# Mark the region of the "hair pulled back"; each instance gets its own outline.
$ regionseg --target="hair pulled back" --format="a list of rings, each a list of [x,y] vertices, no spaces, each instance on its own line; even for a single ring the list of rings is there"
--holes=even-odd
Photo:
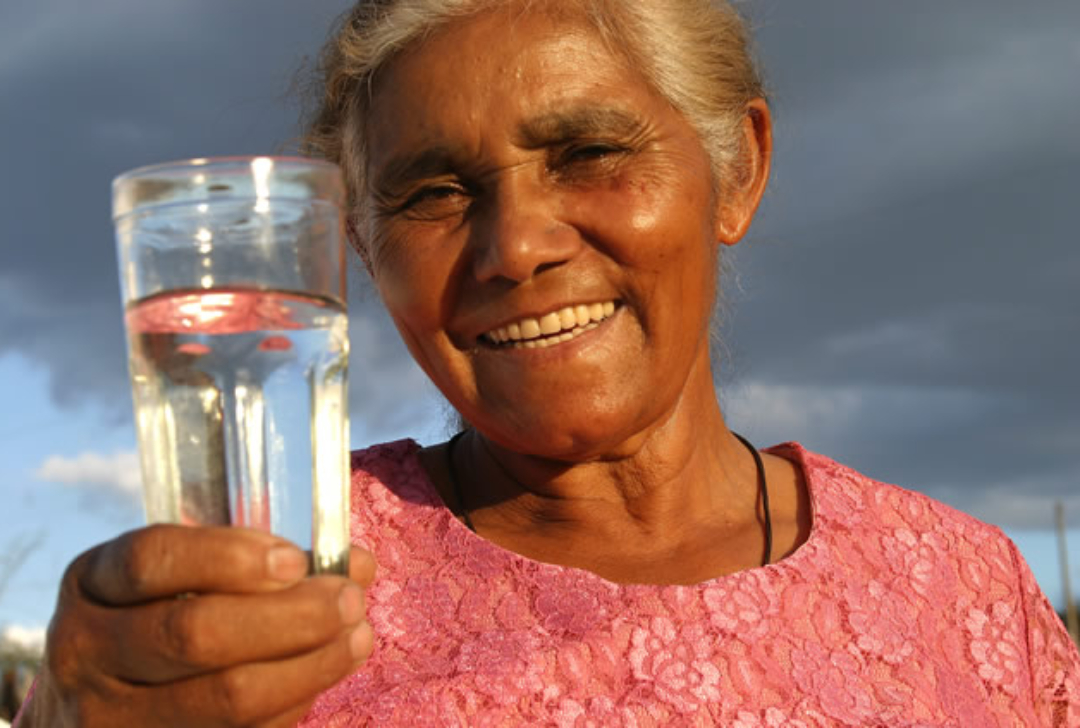
[[[751,57],[744,21],[726,0],[443,0],[360,0],[340,21],[321,54],[315,109],[301,143],[303,152],[340,164],[348,187],[350,221],[355,225],[365,218],[366,122],[375,75],[393,58],[447,24],[494,8],[519,7],[523,12],[540,11],[571,12],[592,26],[612,51],[621,55],[695,127],[710,158],[715,182],[722,188],[726,174],[738,173],[731,165],[739,156],[739,126],[749,101],[764,94],[760,78]]]

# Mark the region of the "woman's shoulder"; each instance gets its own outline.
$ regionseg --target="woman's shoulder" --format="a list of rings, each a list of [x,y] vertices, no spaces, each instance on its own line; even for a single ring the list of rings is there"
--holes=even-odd
[[[801,466],[809,493],[813,516],[811,535],[791,566],[800,566],[810,574],[858,574],[869,583],[887,579],[942,605],[949,603],[963,612],[980,604],[980,609],[999,600],[1013,601],[1028,570],[1019,551],[999,527],[982,521],[925,494],[867,476],[853,468],[789,442],[770,451]]]
[[[1003,548],[1009,548],[1011,543],[1001,530],[924,493],[866,475],[851,467],[826,456],[809,450],[797,443],[790,442],[771,447],[768,451],[791,461],[801,468],[809,491],[815,519],[861,531],[886,529],[904,536],[937,531],[979,542],[992,541],[1000,542]]]
[[[374,522],[391,523],[410,519],[420,515],[428,515],[444,507],[420,461],[421,445],[411,438],[373,445],[353,452],[350,457],[351,479],[350,503],[354,530],[366,531]]]
[[[351,469],[354,477],[358,474],[376,477],[397,473],[412,461],[416,460],[421,445],[411,438],[378,443],[359,449],[353,450],[350,454]]]
[[[864,639],[885,624],[895,636],[914,631],[922,634],[922,649],[946,655],[948,664],[957,667],[971,666],[989,694],[1012,695],[1017,711],[1029,710],[1028,701],[1018,699],[1031,691],[1032,724],[1053,725],[1074,725],[1080,698],[1080,656],[1016,546],[1001,530],[926,495],[868,477],[829,458],[788,443],[773,451],[802,465],[829,548],[825,550],[847,574],[863,574],[859,587],[845,596],[850,615],[862,609],[866,616],[859,638]]]

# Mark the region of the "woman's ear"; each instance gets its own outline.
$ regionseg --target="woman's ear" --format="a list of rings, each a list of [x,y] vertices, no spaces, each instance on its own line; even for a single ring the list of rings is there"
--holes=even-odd
[[[764,99],[758,98],[748,102],[741,124],[740,148],[738,158],[733,162],[725,179],[721,181],[717,206],[717,239],[722,244],[733,245],[739,241],[747,231],[767,186],[772,154],[772,128],[770,111]]]

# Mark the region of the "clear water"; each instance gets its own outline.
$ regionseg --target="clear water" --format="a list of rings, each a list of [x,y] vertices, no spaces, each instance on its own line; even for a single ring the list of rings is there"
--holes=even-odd
[[[335,300],[284,292],[236,289],[232,290],[176,291],[155,295],[130,305],[127,315],[132,380],[147,521],[209,525],[240,525],[268,530],[314,551],[314,571],[343,571],[348,553],[348,436],[346,379],[348,351],[347,324],[343,306]]]

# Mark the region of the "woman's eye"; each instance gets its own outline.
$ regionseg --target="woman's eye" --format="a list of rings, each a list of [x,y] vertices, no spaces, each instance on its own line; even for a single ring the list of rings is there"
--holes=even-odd
[[[596,142],[571,145],[560,150],[549,163],[549,168],[553,173],[569,182],[581,182],[610,177],[618,168],[628,149],[617,144]]]
[[[468,203],[468,195],[466,190],[459,185],[445,184],[439,184],[423,187],[411,193],[398,208],[398,211],[409,216],[428,219],[432,219],[454,214],[459,208]]]
[[[595,161],[610,157],[619,153],[624,150],[614,145],[608,144],[594,143],[596,144],[587,144],[571,147],[566,150],[563,155],[563,161],[566,163],[578,163]]]
[[[415,192],[409,196],[405,203],[406,206],[413,206],[424,202],[444,200],[462,192],[459,187],[448,185],[438,185],[423,188]]]

